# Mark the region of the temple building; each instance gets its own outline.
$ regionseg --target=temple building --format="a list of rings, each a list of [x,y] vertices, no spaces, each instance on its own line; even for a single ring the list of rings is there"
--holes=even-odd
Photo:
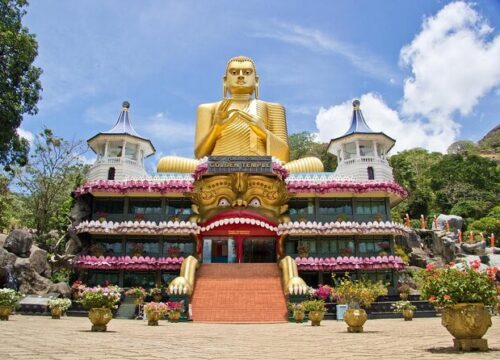
[[[324,172],[319,158],[307,158],[290,161],[284,110],[281,105],[258,100],[258,80],[254,63],[250,58],[239,57],[229,60],[224,79],[224,99],[218,103],[199,105],[195,142],[197,159],[167,157],[160,160],[157,174],[147,175],[143,159],[155,152],[151,141],[137,134],[133,129],[126,101],[114,127],[89,139],[88,144],[98,156],[86,183],[74,191],[79,207],[88,209],[87,216],[75,227],[85,248],[74,262],[87,284],[98,284],[108,281],[124,287],[139,286],[150,288],[157,284],[168,285],[171,293],[186,296],[192,304],[193,319],[203,321],[259,321],[237,307],[232,314],[229,306],[238,307],[236,298],[222,310],[212,309],[206,313],[207,298],[221,296],[240,280],[253,299],[265,283],[271,295],[262,293],[261,298],[276,299],[276,320],[284,319],[285,296],[305,293],[307,286],[331,283],[331,274],[348,272],[353,276],[385,281],[396,287],[398,270],[404,267],[402,259],[395,255],[395,246],[407,232],[403,225],[391,222],[390,209],[407,196],[405,189],[395,182],[386,156],[396,141],[383,133],[371,130],[364,118],[359,101],[354,100],[351,126],[345,134],[331,141],[327,150],[338,157],[338,167],[334,173]],[[257,283],[252,289],[252,280]]]

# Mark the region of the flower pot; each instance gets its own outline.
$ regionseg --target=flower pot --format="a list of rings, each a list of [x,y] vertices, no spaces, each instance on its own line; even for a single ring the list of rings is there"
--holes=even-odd
[[[178,322],[180,318],[181,313],[178,311],[172,311],[172,310],[168,312],[168,321],[171,322]]]
[[[311,326],[320,326],[320,322],[324,319],[324,311],[309,311],[308,316],[311,321]]]
[[[293,312],[293,316],[296,323],[302,323],[305,317],[305,312],[303,311],[298,310],[294,310]]]
[[[9,319],[9,315],[11,315],[12,310],[12,306],[0,306],[0,320],[5,321],[6,321]]]
[[[413,314],[413,310],[409,309],[403,309],[402,314],[404,318],[405,321],[412,321],[414,313]]]
[[[367,315],[365,310],[363,309],[349,309],[345,312],[344,317],[344,321],[347,323],[348,327],[348,332],[363,332],[363,326],[367,319]]]
[[[154,302],[161,302],[162,298],[162,295],[154,295],[153,298]]]
[[[91,330],[95,332],[105,332],[107,329],[107,324],[111,321],[112,317],[112,311],[108,308],[92,308],[89,312],[88,316],[90,320],[93,325]]]
[[[144,302],[144,298],[140,297],[136,297],[138,298],[135,298],[134,303],[135,305],[139,305],[143,303]]]
[[[481,338],[492,324],[490,314],[485,308],[484,304],[478,303],[463,303],[459,304],[445,306],[442,317],[442,324],[454,337],[454,347],[456,350],[469,351],[473,350],[486,351],[488,350],[487,340]]]
[[[51,309],[51,313],[52,319],[60,319],[60,318],[62,314],[62,309],[59,307],[54,307]]]
[[[149,311],[151,312],[147,312],[148,326],[158,326],[158,320],[159,320],[161,316],[160,312],[156,311]]]

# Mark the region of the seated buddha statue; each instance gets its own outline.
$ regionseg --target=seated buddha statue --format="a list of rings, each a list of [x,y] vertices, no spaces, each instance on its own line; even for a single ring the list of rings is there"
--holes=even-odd
[[[259,80],[253,60],[247,57],[239,56],[229,60],[223,80],[223,100],[214,103],[202,104],[198,107],[195,138],[195,158],[199,159],[208,156],[272,156],[285,163],[284,167],[291,173],[304,172],[324,172],[323,164],[318,158],[310,157],[289,161],[289,148],[286,119],[284,107],[280,104],[263,101],[259,99]],[[160,160],[157,168],[158,172],[193,172],[197,164],[197,160],[168,155]]]

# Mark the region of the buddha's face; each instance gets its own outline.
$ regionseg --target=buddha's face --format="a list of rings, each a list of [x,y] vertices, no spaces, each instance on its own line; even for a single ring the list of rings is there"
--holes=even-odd
[[[230,94],[251,94],[254,92],[257,81],[257,78],[255,73],[255,69],[251,61],[233,61],[229,63],[227,72],[225,77],[226,85],[229,90]]]

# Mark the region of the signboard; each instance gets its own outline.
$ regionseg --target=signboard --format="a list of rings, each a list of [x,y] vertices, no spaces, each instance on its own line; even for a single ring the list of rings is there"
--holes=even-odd
[[[231,173],[236,172],[266,174],[272,174],[272,156],[208,156],[208,168],[207,173],[210,174]]]

